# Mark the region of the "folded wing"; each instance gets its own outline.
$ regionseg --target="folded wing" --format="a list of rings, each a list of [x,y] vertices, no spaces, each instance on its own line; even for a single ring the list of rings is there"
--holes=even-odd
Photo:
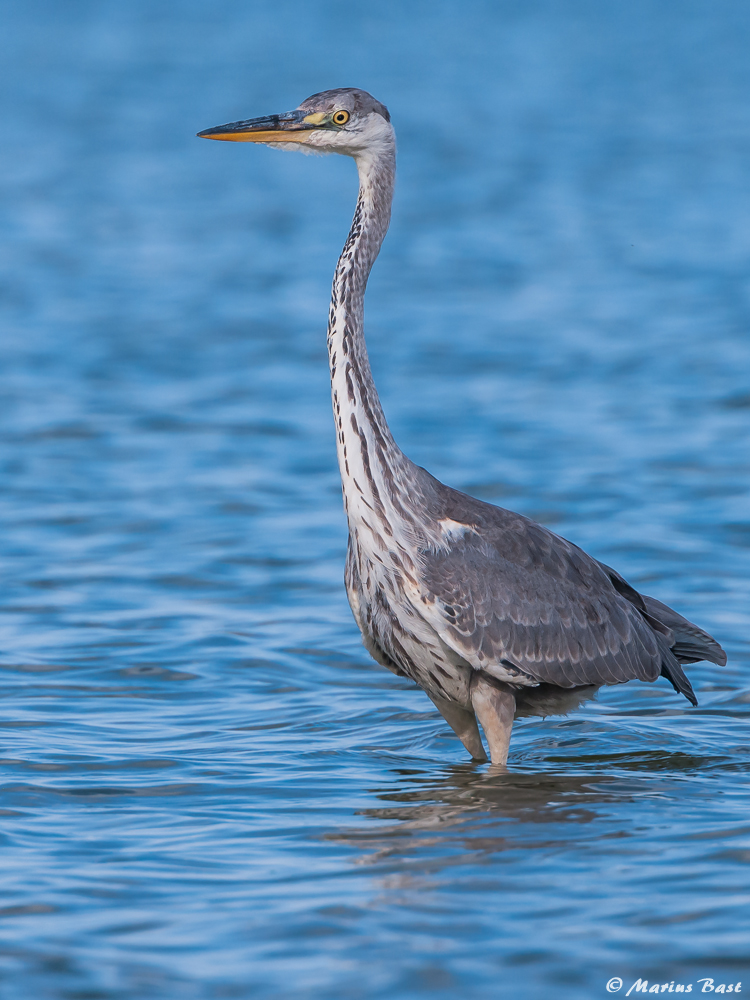
[[[695,704],[694,694],[680,664],[706,658],[722,664],[726,659],[722,649],[710,636],[657,600],[640,595],[621,577],[571,543],[525,517],[457,494],[461,499],[449,512],[451,528],[441,544],[421,550],[422,609],[447,645],[473,665],[507,681],[522,684],[550,683],[564,688],[621,683],[634,679],[653,681],[661,674]],[[469,502],[477,508],[466,510]]]

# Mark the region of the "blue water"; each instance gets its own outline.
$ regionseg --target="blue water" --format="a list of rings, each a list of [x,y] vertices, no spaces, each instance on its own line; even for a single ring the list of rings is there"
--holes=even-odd
[[[610,977],[636,980],[750,984],[750,447],[750,8],[742,1],[505,0],[396,3],[206,0],[5,0],[0,37],[2,112],[0,233],[1,599],[0,996],[13,1000],[537,998],[604,998]],[[394,222],[368,291],[368,333],[375,375],[397,440],[411,457],[449,484],[540,519],[711,631],[729,651],[729,665],[689,668],[701,705],[694,710],[664,682],[607,689],[568,719],[525,719],[516,726],[508,776],[474,765],[421,692],[373,664],[361,646],[342,588],[345,531],[330,415],[324,337],[330,276],[353,210],[357,182],[351,161],[195,140],[194,132],[222,122],[292,108],[311,93],[334,86],[364,86],[390,107],[401,145]]]

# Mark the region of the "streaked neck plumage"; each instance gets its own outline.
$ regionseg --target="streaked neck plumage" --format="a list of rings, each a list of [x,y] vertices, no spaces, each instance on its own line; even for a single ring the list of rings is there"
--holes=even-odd
[[[364,296],[369,273],[378,254],[389,224],[395,176],[395,143],[382,143],[376,153],[364,153],[357,158],[360,183],[359,195],[351,230],[335,270],[329,319],[328,343],[334,416],[337,434],[337,448],[347,515],[351,532],[375,520],[379,521],[378,531],[390,535],[396,523],[410,520],[405,499],[416,469],[396,445],[386,421],[372,377],[364,336]]]

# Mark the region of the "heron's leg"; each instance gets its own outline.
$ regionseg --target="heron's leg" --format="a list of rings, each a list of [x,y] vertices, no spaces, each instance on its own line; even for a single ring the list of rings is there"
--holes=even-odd
[[[476,718],[473,712],[463,708],[458,705],[430,694],[428,695],[443,717],[474,759],[486,761],[487,757],[482,743]]]
[[[472,704],[487,739],[492,764],[506,765],[507,761],[511,732],[515,711],[515,698],[511,690],[501,684],[493,683],[480,673],[473,673],[470,689]]]

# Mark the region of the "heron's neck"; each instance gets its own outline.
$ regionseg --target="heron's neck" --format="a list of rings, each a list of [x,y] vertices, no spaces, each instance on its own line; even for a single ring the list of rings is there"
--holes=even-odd
[[[395,151],[391,146],[376,157],[363,157],[357,160],[360,182],[359,196],[351,229],[337,265],[333,283],[328,336],[334,418],[336,424],[338,456],[350,529],[361,518],[373,520],[374,513],[384,522],[387,535],[390,515],[399,513],[402,492],[408,489],[409,471],[413,466],[396,445],[386,421],[372,376],[364,336],[364,296],[369,273],[378,254],[389,224],[395,174]]]

